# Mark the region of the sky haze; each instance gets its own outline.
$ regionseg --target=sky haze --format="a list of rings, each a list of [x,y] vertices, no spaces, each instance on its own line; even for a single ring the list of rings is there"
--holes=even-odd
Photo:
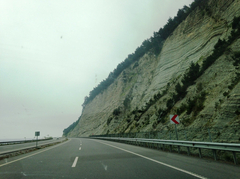
[[[0,121],[0,139],[23,138],[34,138],[34,131],[41,131],[41,137],[48,136],[61,136],[64,129],[77,120],[81,113],[84,97],[88,95],[90,91],[104,79],[105,79],[112,70],[130,54],[145,40],[149,38],[157,31],[166,24],[169,17],[174,17],[179,9],[186,5],[190,4],[192,0],[112,0],[0,0]]]

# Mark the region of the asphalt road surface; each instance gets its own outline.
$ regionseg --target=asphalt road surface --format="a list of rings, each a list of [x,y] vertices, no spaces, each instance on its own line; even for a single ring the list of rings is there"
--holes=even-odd
[[[107,141],[83,138],[73,138],[63,143],[50,147],[0,161],[0,179],[13,179],[32,178],[36,179],[55,178],[100,179],[135,179],[161,179],[173,178],[175,179],[202,178],[231,179],[240,179],[240,167],[228,164],[220,163],[204,159],[172,153],[159,151],[153,149]]]

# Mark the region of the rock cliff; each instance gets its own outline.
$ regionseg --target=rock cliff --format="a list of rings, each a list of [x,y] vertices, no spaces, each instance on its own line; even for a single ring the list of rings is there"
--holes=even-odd
[[[151,53],[147,53],[136,62],[122,72],[118,77],[108,88],[98,95],[89,103],[83,109],[81,117],[75,128],[66,135],[70,137],[87,136],[94,134],[146,131],[160,130],[167,127],[172,128],[168,119],[169,114],[179,114],[181,121],[179,128],[188,128],[194,134],[194,129],[202,127],[218,127],[225,128],[223,135],[229,134],[240,137],[240,85],[238,77],[239,68],[233,65],[235,58],[234,54],[240,53],[240,41],[239,37],[229,44],[225,50],[195,81],[195,83],[187,88],[187,94],[179,100],[173,100],[172,105],[168,106],[169,99],[172,99],[175,92],[176,84],[181,82],[189,68],[191,63],[202,65],[204,60],[213,53],[214,47],[220,39],[227,41],[232,31],[232,24],[234,17],[240,16],[240,0],[209,0],[207,5],[203,7],[197,7],[175,30],[165,41],[162,48],[161,53],[157,56]],[[196,114],[180,108],[189,103],[204,91],[205,96],[202,107]],[[199,139],[205,136],[198,136]]]

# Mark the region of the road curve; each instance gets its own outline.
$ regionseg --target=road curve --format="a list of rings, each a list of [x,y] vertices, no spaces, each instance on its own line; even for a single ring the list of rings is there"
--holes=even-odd
[[[112,178],[116,179],[125,178],[149,179],[170,178],[178,179],[199,178],[216,178],[220,179],[231,178],[231,179],[240,178],[240,167],[197,158],[172,153],[164,152],[142,147],[107,141],[83,138],[73,138],[66,142],[57,145],[19,156],[3,160],[0,161],[0,178],[12,179],[13,178],[54,178],[103,179]]]

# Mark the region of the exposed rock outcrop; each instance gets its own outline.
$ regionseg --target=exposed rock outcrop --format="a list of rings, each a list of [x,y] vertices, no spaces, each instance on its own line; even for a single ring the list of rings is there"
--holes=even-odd
[[[140,59],[122,72],[116,80],[105,90],[84,107],[80,121],[72,131],[68,133],[68,137],[84,136],[88,136],[92,134],[99,134],[125,132],[160,130],[168,125],[171,129],[168,119],[168,114],[165,114],[159,121],[160,110],[165,111],[167,100],[171,98],[175,90],[176,83],[181,81],[183,75],[189,67],[191,62],[197,63],[201,66],[203,60],[213,53],[214,47],[220,38],[227,40],[231,34],[233,17],[240,16],[240,0],[209,0],[207,6],[201,7],[197,7],[175,30],[167,39],[164,43],[161,53],[157,56],[150,53],[146,54]],[[240,39],[236,39],[218,59],[197,79],[195,84],[188,87],[186,96],[182,99],[174,103],[168,113],[175,113],[183,104],[187,104],[189,100],[199,95],[202,91],[206,92],[204,103],[204,107],[196,114],[189,113],[182,111],[180,116],[182,123],[179,128],[192,128],[193,133],[195,128],[204,127],[226,127],[224,135],[235,127],[240,125],[240,84],[238,79],[234,81],[240,69],[233,65],[234,58],[234,54],[240,51]],[[148,103],[160,92],[167,90],[160,98],[155,98],[154,102]],[[240,131],[236,130],[233,134],[240,137]],[[113,114],[114,110],[116,110],[117,114]],[[200,138],[204,136],[196,136]]]

